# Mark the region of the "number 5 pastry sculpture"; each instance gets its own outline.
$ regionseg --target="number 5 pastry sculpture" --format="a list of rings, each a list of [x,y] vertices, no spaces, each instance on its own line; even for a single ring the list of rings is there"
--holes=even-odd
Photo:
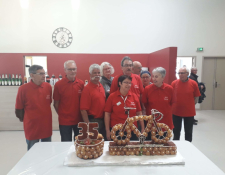
[[[99,134],[97,129],[98,127],[98,123],[87,123],[81,122],[79,123],[78,124],[78,128],[81,128],[80,132],[79,130],[80,135],[76,136],[75,139],[76,140],[75,143],[76,154],[79,158],[84,159],[94,159],[99,157],[103,154],[104,142],[103,136],[100,134]]]
[[[129,117],[129,110],[133,110],[130,108],[126,108],[128,115],[127,119],[124,124],[118,124],[113,127],[111,131],[111,139],[115,142],[110,142],[109,147],[109,151],[110,155],[143,155],[141,154],[148,155],[172,155],[176,154],[176,146],[173,142],[169,141],[172,136],[172,132],[166,124],[162,123],[157,123],[155,119],[160,120],[163,118],[163,114],[158,111],[154,109],[150,110],[152,115],[146,116],[139,116]],[[143,121],[147,121],[146,127],[143,133],[140,132],[133,123],[136,121]],[[132,131],[139,138],[139,142],[130,142]],[[151,136],[151,141],[145,141],[149,133]]]

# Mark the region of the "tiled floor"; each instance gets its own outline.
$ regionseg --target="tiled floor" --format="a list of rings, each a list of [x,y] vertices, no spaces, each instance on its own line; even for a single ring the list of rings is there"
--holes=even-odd
[[[225,126],[224,128],[225,118],[225,111],[197,111],[197,115],[196,117],[199,121],[198,126],[194,125],[193,144],[221,169],[225,172],[225,157],[224,150],[225,140],[223,136],[225,132]],[[0,145],[0,175],[4,175],[7,174],[26,152],[26,144],[23,131],[0,131],[0,138],[1,142]],[[53,131],[52,142],[60,142],[60,136],[59,131]],[[184,134],[182,130],[181,140],[184,140]]]

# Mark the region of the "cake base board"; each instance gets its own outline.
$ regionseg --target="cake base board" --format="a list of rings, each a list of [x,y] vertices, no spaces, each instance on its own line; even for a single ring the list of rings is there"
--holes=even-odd
[[[184,159],[177,149],[177,155],[172,155],[156,156],[158,155],[152,156],[144,156],[146,155],[139,156],[133,155],[135,156],[113,156],[109,155],[109,142],[105,142],[104,144],[104,148],[103,155],[96,159],[91,159],[85,160],[81,159],[76,156],[75,147],[74,145],[71,146],[66,157],[65,158],[63,165],[66,166],[76,166],[74,167],[90,166],[131,166],[160,165],[184,165],[185,163]]]

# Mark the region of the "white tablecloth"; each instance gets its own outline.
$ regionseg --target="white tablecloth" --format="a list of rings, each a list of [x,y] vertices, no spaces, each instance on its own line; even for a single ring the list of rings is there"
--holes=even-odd
[[[194,146],[190,142],[184,141],[173,141],[177,146],[178,150],[185,160],[185,165],[159,165],[137,166],[102,166],[80,167],[69,167],[63,165],[64,160],[67,155],[70,148],[73,143],[71,142],[49,142],[51,143],[44,142],[35,144],[11,170],[8,174],[11,175],[26,175],[30,174],[34,175],[65,175],[69,174],[84,175],[88,174],[95,175],[100,175],[104,174],[109,175],[113,174],[118,175],[134,175],[150,174],[159,175],[224,175],[224,173],[212,162]]]

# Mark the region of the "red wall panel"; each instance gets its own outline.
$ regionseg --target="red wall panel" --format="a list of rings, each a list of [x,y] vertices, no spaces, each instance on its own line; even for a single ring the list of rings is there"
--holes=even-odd
[[[60,74],[65,75],[63,65],[65,61],[70,60],[75,60],[77,65],[78,69],[77,77],[83,80],[89,80],[89,66],[94,63],[100,64],[105,61],[106,61],[112,64],[115,70],[114,76],[121,73],[121,68],[120,64],[123,57],[128,55],[133,61],[137,61],[141,62],[143,67],[149,67],[151,72],[155,67],[163,67],[167,70],[167,74],[165,80],[166,83],[170,83],[175,79],[176,57],[177,52],[177,48],[172,47],[170,48],[163,49],[150,54],[71,54],[41,53],[0,53],[0,74],[21,74],[23,78],[25,72],[24,67],[25,69],[24,58],[26,56],[47,56],[48,75],[55,74],[57,78]]]
[[[149,59],[148,57],[149,63],[148,61],[148,66],[151,72],[152,72],[153,69],[157,67],[162,67],[166,69],[166,76],[164,80],[165,83],[171,84],[172,81],[176,79],[175,75],[176,65],[177,51],[177,47],[169,47],[149,54]]]

